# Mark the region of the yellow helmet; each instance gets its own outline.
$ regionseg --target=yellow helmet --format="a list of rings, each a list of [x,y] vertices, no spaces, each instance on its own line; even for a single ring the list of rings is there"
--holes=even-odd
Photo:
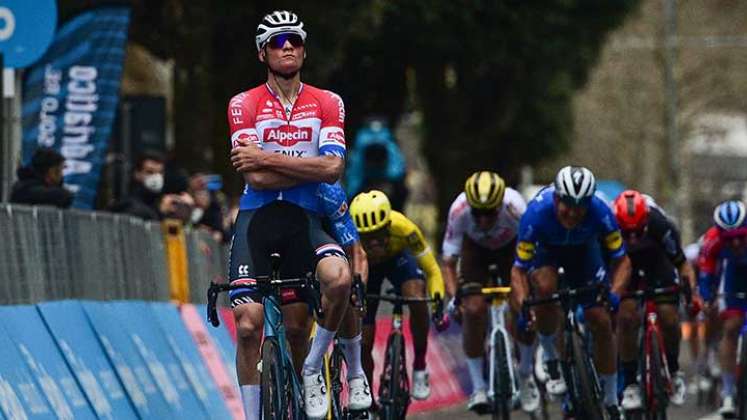
[[[376,190],[371,191],[358,194],[352,201],[350,207],[350,213],[359,232],[364,233],[372,232],[387,226],[390,220],[391,210],[391,205],[389,200],[384,192]]]
[[[499,175],[494,172],[486,171],[478,171],[471,175],[465,183],[464,189],[468,203],[472,208],[479,209],[494,209],[502,204],[505,192],[505,182]]]

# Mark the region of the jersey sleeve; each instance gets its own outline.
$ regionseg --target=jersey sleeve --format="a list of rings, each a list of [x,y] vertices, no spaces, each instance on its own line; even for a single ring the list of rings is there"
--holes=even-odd
[[[519,222],[519,226],[514,265],[520,268],[527,269],[534,258],[537,239],[538,239],[537,230],[537,223],[539,219],[536,208],[536,202],[532,201],[527,208],[527,210],[522,216]]]
[[[511,188],[507,188],[504,199],[505,207],[507,216],[512,219],[518,224],[522,216],[527,210],[527,204],[526,202],[519,192]]]
[[[229,101],[228,110],[228,119],[231,142],[231,148],[233,149],[243,142],[248,142],[253,143],[260,147],[262,147],[255,125],[255,116],[249,105],[250,100],[250,96],[248,92],[244,92],[235,96]]]
[[[341,246],[346,247],[351,245],[359,240],[359,235],[350,215],[345,193],[339,183],[332,184],[320,183],[319,190],[319,196],[324,213],[331,223],[332,233],[335,238]]]
[[[623,257],[626,253],[620,229],[610,207],[605,202],[600,199],[595,199],[593,202],[595,206],[595,211],[598,215],[600,233],[604,249],[611,258],[615,259]]]
[[[410,227],[406,237],[407,248],[416,259],[419,266],[424,272],[426,276],[426,282],[429,295],[433,298],[437,293],[442,299],[445,295],[445,289],[441,271],[434,255],[427,243],[420,229],[413,223],[409,221]]]
[[[711,227],[704,236],[697,263],[701,279],[710,282],[715,278],[718,272],[718,257],[721,251],[722,245],[718,229],[715,227]]]
[[[668,258],[675,266],[679,267],[686,259],[682,246],[679,232],[673,221],[666,216],[658,207],[651,207],[649,226],[658,242],[661,244]]]
[[[325,91],[326,95],[325,99],[321,102],[322,110],[322,118],[319,137],[319,155],[322,156],[330,155],[344,158],[346,151],[346,144],[344,131],[345,111],[343,100],[340,96],[330,91]]]
[[[454,257],[460,255],[462,247],[463,239],[465,234],[464,225],[461,220],[462,215],[468,210],[468,204],[464,201],[457,200],[452,205],[449,212],[447,222],[447,226],[442,245],[442,252],[444,256]]]

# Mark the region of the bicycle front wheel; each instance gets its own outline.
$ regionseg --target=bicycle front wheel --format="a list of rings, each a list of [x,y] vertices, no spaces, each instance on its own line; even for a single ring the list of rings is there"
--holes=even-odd
[[[499,331],[495,338],[493,357],[493,368],[495,369],[493,377],[493,388],[494,392],[492,404],[492,420],[506,420],[510,419],[511,404],[512,396],[512,388],[509,363],[509,353],[502,332]]]
[[[659,334],[653,331],[651,339],[651,356],[650,375],[652,382],[653,400],[648,402],[646,412],[647,419],[654,420],[667,420],[667,411],[668,396],[664,382],[664,377],[662,357],[664,357],[659,346]]]
[[[268,419],[285,419],[289,418],[289,413],[287,403],[289,401],[290,387],[289,379],[285,373],[278,343],[274,337],[268,337],[263,341],[261,358],[262,362],[261,383],[261,397],[263,418]]]
[[[335,345],[330,356],[325,356],[324,368],[325,370],[325,379],[327,382],[327,387],[330,391],[329,393],[331,400],[330,408],[327,417],[329,420],[338,419],[343,419],[344,415],[342,403],[343,384],[341,378],[342,373],[343,357],[342,352],[339,347]]]
[[[572,341],[573,355],[573,367],[572,371],[575,376],[577,389],[576,390],[577,395],[573,395],[574,409],[576,412],[576,418],[600,419],[604,419],[605,412],[602,401],[602,396],[591,357],[587,353],[585,344],[582,336],[574,333],[570,335]]]
[[[747,343],[743,334],[740,338],[740,344],[741,348],[738,369],[738,376],[737,392],[738,408],[737,406],[738,419],[743,420],[747,420]]]
[[[382,374],[379,392],[379,400],[382,406],[382,418],[385,420],[397,420],[404,419],[409,403],[409,382],[406,369],[404,339],[403,335],[399,332],[393,332],[389,338],[386,353],[385,364]]]

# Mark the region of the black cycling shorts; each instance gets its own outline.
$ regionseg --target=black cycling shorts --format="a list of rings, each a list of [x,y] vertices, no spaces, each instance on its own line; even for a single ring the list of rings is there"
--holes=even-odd
[[[279,253],[281,257],[280,278],[300,278],[314,271],[319,260],[328,256],[339,256],[345,258],[344,250],[323,230],[320,218],[304,209],[288,202],[277,200],[258,209],[242,210],[238,213],[229,259],[229,279],[232,284],[244,284],[248,287],[231,291],[229,296],[233,307],[245,303],[254,302],[261,303],[261,296],[253,286],[256,276],[270,276],[271,267],[270,254]],[[286,289],[281,292],[282,304],[305,302],[304,297],[295,289]]]

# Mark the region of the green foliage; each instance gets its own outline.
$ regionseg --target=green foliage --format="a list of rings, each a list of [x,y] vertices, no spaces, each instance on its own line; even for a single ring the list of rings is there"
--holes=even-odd
[[[309,83],[336,91],[346,101],[348,139],[352,139],[356,127],[369,113],[384,114],[394,122],[408,106],[423,112],[425,141],[423,149],[440,190],[439,207],[443,210],[460,188],[467,173],[480,168],[493,168],[512,180],[520,166],[548,158],[567,147],[572,129],[571,97],[584,84],[608,32],[621,23],[627,13],[636,7],[640,0],[599,1],[595,0],[495,1],[412,0],[404,1],[375,0],[303,2],[256,0],[151,0],[135,3],[136,13],[131,33],[134,40],[164,56],[174,57],[177,65],[176,117],[177,155],[188,162],[205,159],[205,147],[214,153],[214,168],[230,174],[225,107],[230,96],[265,81],[266,71],[257,60],[253,39],[256,25],[264,14],[275,9],[291,8],[301,16],[310,35],[307,44],[308,57],[302,78]],[[410,84],[406,75],[414,75]]]

